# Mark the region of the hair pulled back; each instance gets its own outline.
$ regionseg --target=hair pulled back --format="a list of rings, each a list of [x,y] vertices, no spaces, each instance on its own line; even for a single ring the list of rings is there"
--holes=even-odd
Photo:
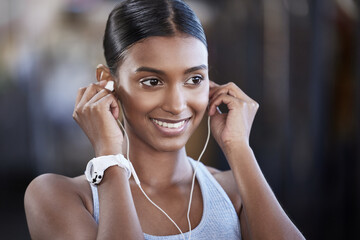
[[[103,41],[104,53],[107,65],[115,77],[119,62],[123,59],[124,53],[127,49],[140,40],[153,36],[174,36],[178,33],[184,33],[199,39],[207,47],[206,37],[202,26],[198,18],[188,5],[181,0],[125,0],[113,9],[108,18]]]

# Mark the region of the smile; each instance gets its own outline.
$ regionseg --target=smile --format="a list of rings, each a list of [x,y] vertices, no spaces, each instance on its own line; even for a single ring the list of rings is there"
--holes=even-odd
[[[162,121],[155,119],[151,119],[154,123],[162,127],[172,129],[176,129],[180,128],[185,125],[186,120],[183,120],[179,122],[175,123],[173,123]]]
[[[169,137],[175,137],[180,135],[184,133],[186,130],[188,126],[189,120],[190,122],[191,117],[185,119],[185,118],[177,120],[167,119],[158,119],[150,118],[152,122],[157,130],[162,136]]]

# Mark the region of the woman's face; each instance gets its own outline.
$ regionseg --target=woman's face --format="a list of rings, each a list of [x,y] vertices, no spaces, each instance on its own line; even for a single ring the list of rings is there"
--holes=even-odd
[[[133,45],[127,51],[121,65],[118,69],[116,91],[122,104],[127,124],[127,131],[133,142],[145,144],[158,151],[176,151],[184,146],[201,121],[208,104],[209,85],[208,72],[208,55],[207,50],[203,43],[194,37],[174,36],[176,37],[150,37]]]

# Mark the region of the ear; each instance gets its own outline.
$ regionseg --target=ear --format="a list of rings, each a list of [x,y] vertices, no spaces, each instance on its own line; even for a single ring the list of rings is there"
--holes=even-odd
[[[110,81],[114,81],[114,79],[110,71],[110,69],[102,64],[99,64],[96,69],[96,77],[98,82],[102,81],[103,80]]]

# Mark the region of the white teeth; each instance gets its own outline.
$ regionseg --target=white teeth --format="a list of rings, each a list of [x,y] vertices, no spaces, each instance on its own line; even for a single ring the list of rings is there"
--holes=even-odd
[[[164,122],[154,119],[151,120],[156,123],[158,125],[166,128],[170,128],[175,129],[173,128],[178,128],[182,127],[185,123],[185,120],[182,121],[177,123],[170,123]]]

